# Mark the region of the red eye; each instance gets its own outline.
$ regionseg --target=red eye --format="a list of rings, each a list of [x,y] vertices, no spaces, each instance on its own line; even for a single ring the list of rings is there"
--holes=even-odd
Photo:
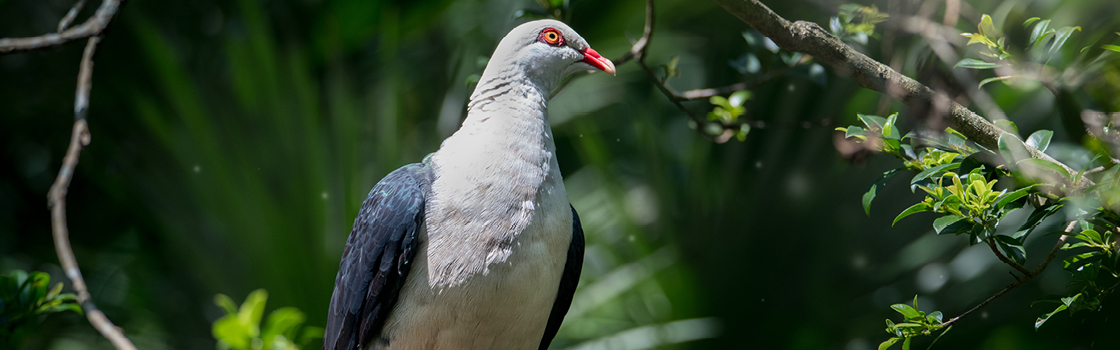
[[[540,33],[538,37],[538,41],[544,43],[554,46],[559,46],[564,44],[564,40],[561,34],[557,29],[553,28],[546,28]]]

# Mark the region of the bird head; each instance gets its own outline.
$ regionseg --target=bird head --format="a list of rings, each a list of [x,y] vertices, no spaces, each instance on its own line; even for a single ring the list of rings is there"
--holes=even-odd
[[[512,74],[520,74],[546,93],[564,78],[575,72],[600,70],[615,75],[615,68],[612,62],[591,48],[583,38],[566,24],[553,20],[538,20],[525,23],[515,28],[502,39],[495,51],[480,80],[480,86],[490,80],[502,81]]]

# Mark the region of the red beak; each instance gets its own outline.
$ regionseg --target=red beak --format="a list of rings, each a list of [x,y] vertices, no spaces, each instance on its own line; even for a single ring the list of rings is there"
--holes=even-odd
[[[582,62],[584,62],[603,71],[614,76],[616,72],[614,64],[608,59],[603,57],[591,48],[589,47],[583,51],[585,58]]]

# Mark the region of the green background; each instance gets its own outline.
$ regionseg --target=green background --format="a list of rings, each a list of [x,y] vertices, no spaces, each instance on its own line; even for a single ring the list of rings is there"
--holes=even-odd
[[[269,290],[269,310],[292,305],[308,313],[308,324],[322,326],[343,245],[361,201],[380,177],[433,151],[457,127],[472,88],[467,77],[480,73],[498,40],[518,22],[516,11],[541,8],[535,1],[206,0],[182,2],[132,0],[124,5],[97,51],[89,118],[93,141],[83,152],[67,201],[74,250],[97,305],[143,349],[213,349],[210,324],[222,314],[212,297],[223,292],[239,302],[254,288]],[[915,216],[890,227],[893,216],[920,198],[898,182],[881,189],[869,219],[859,198],[880,172],[897,166],[897,160],[871,154],[841,155],[833,128],[857,123],[855,113],[880,114],[901,110],[904,129],[915,125],[905,108],[828,71],[824,78],[794,70],[754,87],[746,116],[769,126],[752,130],[745,140],[716,145],[699,136],[637,66],[627,62],[615,76],[595,74],[577,79],[550,103],[550,115],[570,199],[581,215],[589,244],[582,279],[573,308],[553,347],[739,349],[872,349],[888,337],[883,319],[899,317],[887,306],[919,296],[920,307],[957,316],[1014,280],[985,246],[968,247],[963,237],[935,237],[928,226],[932,216]],[[69,139],[76,74],[83,44],[75,42],[58,48],[0,57],[0,269],[42,270],[63,281],[51,239],[46,197]],[[1036,332],[1032,322],[1048,308],[1029,307],[1031,300],[1063,292],[1068,275],[1054,265],[1046,273],[954,327],[936,346],[953,349],[1105,349],[1119,346],[1120,316],[1109,299],[1100,312],[1057,316]],[[764,72],[781,65],[775,55],[744,40],[748,26],[708,1],[657,1],[657,26],[646,63],[656,67],[679,55],[681,76],[669,81],[678,90],[723,86],[759,76],[738,72],[733,61],[754,52]],[[1054,18],[1054,25],[1081,25],[1071,52],[1120,28],[1120,4],[1110,0],[977,0],[964,3],[958,30],[973,32],[980,13],[990,13],[1009,32],[1028,17]],[[618,58],[642,32],[645,2],[572,0],[569,23],[604,57]],[[986,88],[1025,134],[1038,129],[1055,129],[1055,147],[1068,140],[1052,95],[1042,88],[1019,90],[993,83]],[[921,38],[894,32],[861,50],[927,83],[948,71]],[[71,1],[0,0],[0,37],[31,36],[53,31]],[[109,349],[80,315],[47,316],[25,349]],[[768,5],[788,19],[827,23],[842,1],[769,1]],[[894,17],[918,16],[926,6],[940,22],[942,3],[881,1],[874,3]],[[1051,248],[1054,237],[1038,235],[1028,242],[1028,256],[1040,256]],[[685,103],[698,114],[712,106],[703,100]],[[831,121],[823,127],[800,128],[800,122]],[[88,17],[99,2],[92,0],[78,20]]]

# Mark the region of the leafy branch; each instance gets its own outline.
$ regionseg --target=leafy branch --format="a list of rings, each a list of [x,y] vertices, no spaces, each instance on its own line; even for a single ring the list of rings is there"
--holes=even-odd
[[[997,149],[1000,138],[1007,132],[965,107],[934,91],[928,87],[853,49],[815,23],[804,21],[791,22],[775,13],[758,0],[714,0],[730,13],[768,37],[782,49],[812,55],[815,60],[831,67],[837,74],[850,77],[863,87],[884,93],[903,103],[931,105],[935,102],[948,102],[947,118],[950,126],[986,149]],[[1057,164],[1068,172],[1075,171],[1035,148],[1025,145],[1020,148],[1024,153],[1016,155],[1016,159],[1034,158],[1043,159]],[[1086,179],[1077,182],[1077,190],[1084,190],[1093,183]],[[1023,144],[1017,135],[1005,142]]]

